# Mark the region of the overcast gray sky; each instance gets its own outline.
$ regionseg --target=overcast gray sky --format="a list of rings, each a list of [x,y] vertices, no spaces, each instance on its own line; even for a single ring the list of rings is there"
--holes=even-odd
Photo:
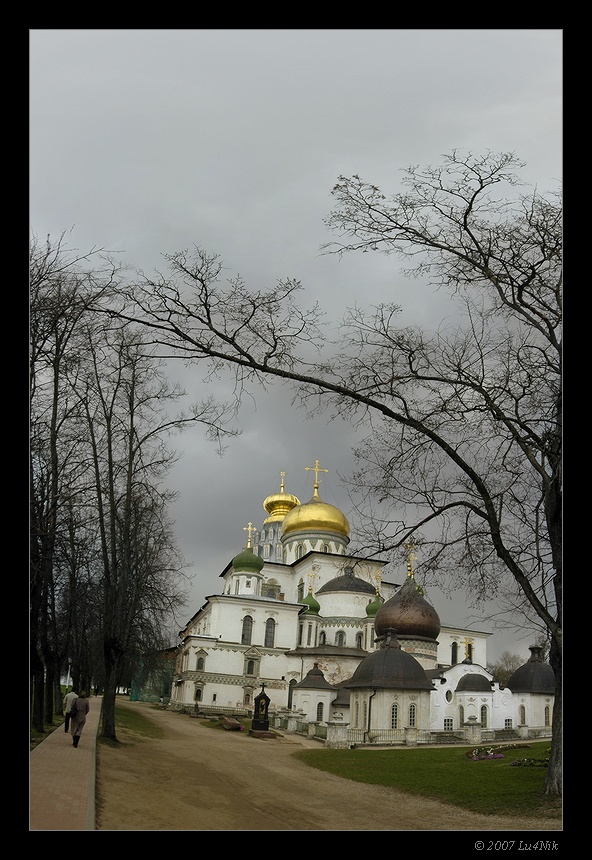
[[[400,190],[400,172],[410,165],[436,165],[453,149],[516,153],[527,165],[520,176],[543,191],[556,190],[562,174],[562,31],[557,29],[237,30],[31,29],[30,34],[30,226],[38,237],[67,235],[67,245],[85,251],[98,246],[119,254],[124,263],[147,272],[162,265],[162,255],[198,245],[221,256],[230,276],[240,273],[251,288],[271,286],[286,276],[302,280],[306,304],[317,300],[337,321],[352,304],[395,301],[403,306],[402,322],[436,326],[449,312],[444,295],[435,296],[402,277],[398,263],[379,254],[338,257],[322,255],[319,247],[332,238],[323,223],[332,208],[331,190],[340,174],[358,174],[390,195]],[[287,472],[286,489],[306,501],[312,495],[311,473],[304,471],[317,457],[328,472],[321,487],[322,498],[352,513],[340,476],[350,473],[355,432],[345,424],[307,421],[290,407],[289,393],[276,388],[245,405],[238,421],[243,431],[221,459],[197,429],[177,441],[181,458],[170,479],[181,496],[173,511],[181,548],[192,568],[191,601],[184,615],[188,619],[210,594],[220,592],[220,572],[244,544],[246,523],[262,526],[264,497],[278,490],[281,470]],[[452,600],[428,590],[444,624],[464,625],[468,613],[462,596]],[[509,649],[528,658],[532,636],[521,641],[496,634],[491,638],[490,659]],[[179,371],[190,396],[199,391],[199,380]],[[404,566],[389,570],[388,579],[403,581]],[[487,620],[471,626],[490,630]]]

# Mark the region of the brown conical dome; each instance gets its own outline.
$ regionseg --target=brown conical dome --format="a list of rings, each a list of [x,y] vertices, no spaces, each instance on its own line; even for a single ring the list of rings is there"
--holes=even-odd
[[[381,637],[390,629],[394,629],[398,638],[418,637],[435,640],[439,635],[441,626],[439,617],[435,609],[419,593],[413,576],[408,576],[405,583],[394,596],[385,602],[375,615],[375,630],[377,638]]]

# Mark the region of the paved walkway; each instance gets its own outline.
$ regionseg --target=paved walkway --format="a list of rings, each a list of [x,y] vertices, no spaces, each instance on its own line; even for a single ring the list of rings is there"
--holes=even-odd
[[[95,831],[95,803],[96,745],[102,701],[102,697],[90,697],[90,710],[77,748],[73,747],[70,733],[65,734],[63,725],[58,727],[30,752],[29,787],[29,831]]]

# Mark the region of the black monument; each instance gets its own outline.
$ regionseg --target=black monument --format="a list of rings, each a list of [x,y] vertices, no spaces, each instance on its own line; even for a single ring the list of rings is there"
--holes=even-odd
[[[262,683],[262,692],[255,698],[254,703],[255,707],[252,722],[252,730],[259,731],[263,731],[267,732],[269,729],[269,722],[268,713],[270,698],[264,693],[265,685]]]

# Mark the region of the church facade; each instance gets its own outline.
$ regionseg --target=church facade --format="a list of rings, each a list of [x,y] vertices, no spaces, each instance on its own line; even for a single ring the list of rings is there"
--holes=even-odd
[[[522,737],[551,735],[554,675],[535,647],[514,686],[501,689],[486,670],[488,633],[441,625],[439,617],[415,582],[413,545],[408,546],[407,570],[402,585],[384,578],[385,561],[348,555],[350,526],[341,510],[323,501],[319,493],[319,473],[324,471],[317,462],[306,470],[314,473],[313,495],[306,504],[285,491],[283,472],[279,491],[262,502],[267,515],[259,530],[248,524],[246,545],[221,574],[221,593],[209,596],[180,633],[169,707],[225,713],[250,711],[262,686],[270,699],[270,714],[295,714],[308,723],[329,724],[335,719],[352,728],[376,734],[412,728],[425,733],[459,732],[474,725],[491,730],[516,730]]]

